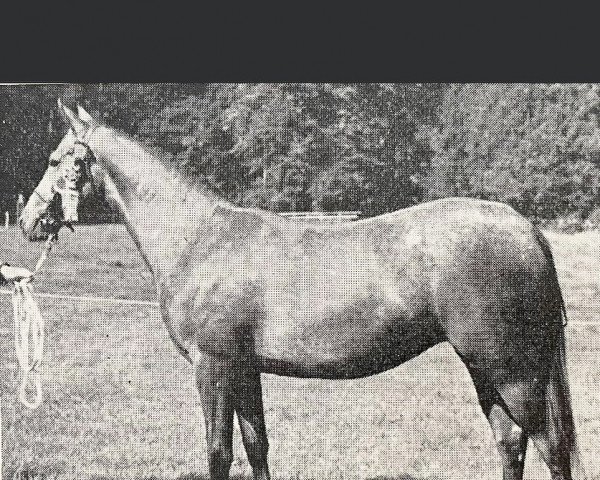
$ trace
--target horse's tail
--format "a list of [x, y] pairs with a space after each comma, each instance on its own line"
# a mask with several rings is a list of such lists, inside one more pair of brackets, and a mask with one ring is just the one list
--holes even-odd
[[[559, 337], [552, 360], [549, 383], [546, 392], [547, 430], [549, 441], [557, 441], [561, 452], [567, 453], [570, 460], [571, 471], [578, 474], [572, 478], [583, 479], [587, 478], [582, 462], [578, 445], [570, 392], [566, 362], [564, 327], [561, 326]], [[565, 314], [563, 306], [563, 316]]]
[[558, 442], [560, 452], [567, 454], [570, 461], [571, 472], [578, 472], [573, 478], [583, 479], [587, 478], [582, 462], [578, 445], [568, 378], [566, 359], [566, 350], [565, 327], [567, 323], [567, 313], [549, 243], [542, 234], [538, 231], [540, 243], [551, 269], [550, 276], [551, 297], [555, 306], [552, 310], [559, 314], [558, 337], [554, 347], [551, 363], [550, 375], [546, 393], [546, 404], [547, 418], [546, 427], [549, 440]]

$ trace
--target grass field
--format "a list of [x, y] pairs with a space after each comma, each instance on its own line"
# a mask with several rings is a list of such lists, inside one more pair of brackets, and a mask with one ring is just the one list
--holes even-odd
[[[8, 295], [0, 295], [0, 377], [2, 392], [4, 475], [7, 479], [20, 465], [43, 478], [78, 479], [205, 479], [207, 470], [203, 421], [191, 367], [175, 352], [155, 307], [39, 298], [39, 303], [47, 323], [44, 376], [45, 403], [35, 411], [29, 411], [17, 401], [18, 372], [12, 337], [12, 311]], [[353, 381], [302, 380], [264, 375], [267, 426], [271, 443], [270, 464], [274, 479], [343, 479], [366, 478], [409, 480], [459, 479], [475, 478], [484, 480], [501, 478], [501, 468], [489, 427], [478, 406], [472, 386], [464, 368], [445, 345], [440, 345], [418, 358], [384, 374]], [[594, 232], [571, 235], [549, 233], [571, 322], [568, 328], [568, 362], [584, 463], [591, 478], [600, 478], [600, 458], [595, 454], [600, 431], [600, 275], [600, 234]], [[80, 227], [75, 233], [65, 232], [35, 283], [39, 292], [150, 300], [155, 300], [151, 281], [131, 240], [122, 226]], [[0, 243], [0, 259], [29, 266], [34, 266], [42, 245], [26, 243], [14, 229]], [[249, 472], [239, 433], [235, 430], [233, 475], [244, 476]], [[547, 472], [533, 448], [529, 450], [526, 479], [548, 479]]]

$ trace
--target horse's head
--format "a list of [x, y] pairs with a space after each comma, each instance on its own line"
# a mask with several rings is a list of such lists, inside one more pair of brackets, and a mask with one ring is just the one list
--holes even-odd
[[64, 224], [70, 226], [78, 221], [78, 209], [81, 192], [91, 189], [85, 187], [93, 182], [92, 164], [93, 156], [85, 141], [96, 126], [93, 120], [82, 108], [78, 106], [79, 116], [59, 101], [59, 107], [71, 124], [70, 129], [50, 156], [47, 170], [25, 206], [18, 222], [24, 234], [30, 239], [34, 240], [34, 231], [40, 222], [48, 233], [54, 233]]

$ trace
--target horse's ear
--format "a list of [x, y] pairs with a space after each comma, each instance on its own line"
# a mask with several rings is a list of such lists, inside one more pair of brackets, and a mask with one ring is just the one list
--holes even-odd
[[72, 110], [63, 104], [59, 98], [58, 102], [59, 106], [66, 117], [66, 118], [71, 125], [77, 136], [81, 136], [86, 132], [88, 128], [88, 124], [78, 117], [78, 115]]
[[77, 107], [77, 111], [80, 119], [84, 121], [85, 122], [90, 124], [94, 122], [94, 120], [88, 112], [82, 107], [78, 104]]

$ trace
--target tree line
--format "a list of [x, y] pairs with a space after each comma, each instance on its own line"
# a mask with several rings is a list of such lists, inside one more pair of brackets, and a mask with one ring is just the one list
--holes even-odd
[[[600, 101], [598, 84], [410, 84], [274, 83], [270, 84], [93, 84], [0, 86], [0, 209], [12, 211], [17, 193], [29, 195], [45, 169], [48, 156], [67, 128], [55, 105], [58, 97], [68, 104], [80, 103], [101, 121], [122, 130], [157, 149], [177, 168], [205, 183], [227, 199], [241, 206], [256, 206], [275, 211], [330, 210], [358, 210], [368, 217], [445, 196], [469, 196], [506, 202], [536, 221], [568, 217], [599, 220]], [[108, 213], [105, 205], [93, 204], [94, 209]]]

